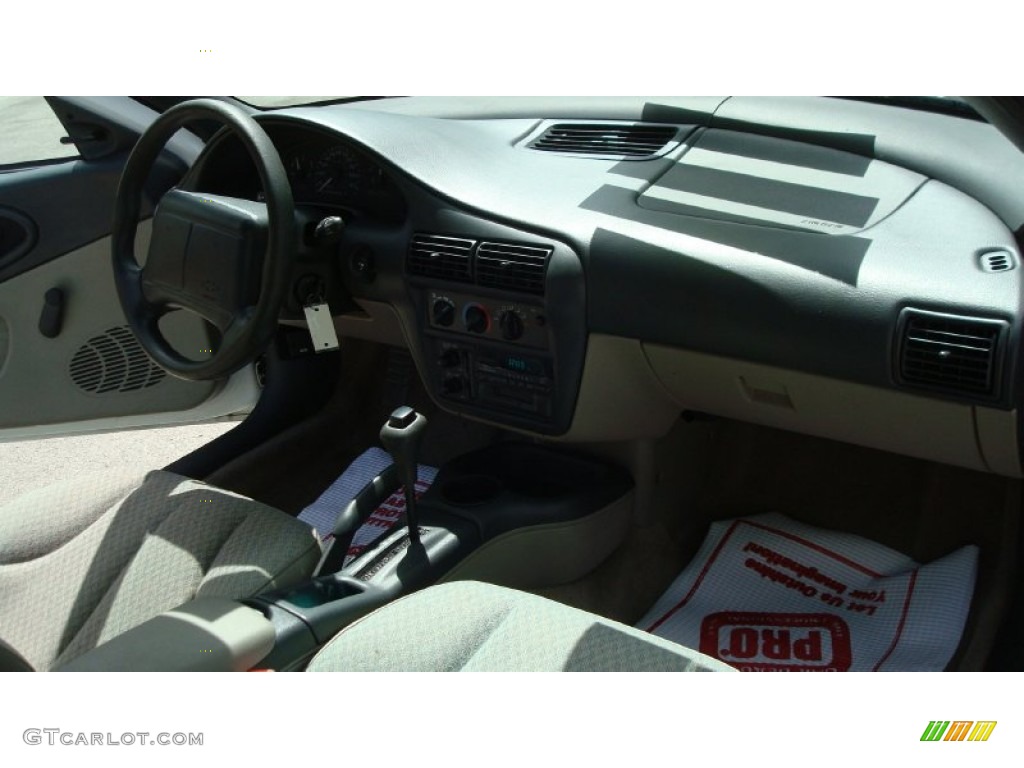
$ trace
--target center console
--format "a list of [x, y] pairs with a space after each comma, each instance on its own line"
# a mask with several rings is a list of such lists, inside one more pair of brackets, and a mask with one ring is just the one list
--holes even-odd
[[473, 579], [526, 590], [575, 581], [594, 569], [620, 545], [627, 533], [633, 505], [633, 480], [627, 471], [616, 466], [529, 443], [501, 442], [461, 456], [441, 468], [433, 484], [418, 502], [407, 495], [405, 524], [396, 525], [353, 558], [345, 560], [353, 535], [374, 510], [414, 473], [416, 443], [426, 419], [408, 408], [399, 408], [391, 415], [380, 436], [396, 462], [366, 485], [341, 512], [314, 579], [298, 586], [268, 593], [243, 601], [266, 617], [274, 627], [273, 649], [260, 663], [261, 667], [284, 670], [301, 668], [318, 649], [344, 627], [373, 610], [401, 596], [442, 581]]

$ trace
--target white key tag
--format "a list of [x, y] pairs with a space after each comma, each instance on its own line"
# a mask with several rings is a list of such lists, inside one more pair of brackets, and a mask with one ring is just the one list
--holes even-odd
[[314, 350], [317, 353], [338, 349], [339, 345], [329, 305], [325, 302], [321, 301], [304, 306], [304, 312], [308, 328], [312, 338]]

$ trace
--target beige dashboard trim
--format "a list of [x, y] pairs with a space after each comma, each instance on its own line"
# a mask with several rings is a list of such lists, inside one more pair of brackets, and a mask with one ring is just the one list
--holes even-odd
[[334, 316], [335, 329], [339, 337], [352, 337], [399, 347], [407, 346], [398, 314], [390, 304], [362, 299], [354, 299], [363, 312], [357, 313], [348, 313]]
[[1021, 477], [1020, 460], [1016, 439], [1016, 414], [930, 398], [654, 344], [642, 344], [653, 372], [672, 394], [679, 407], [818, 436], [983, 471], [991, 471], [1013, 477]]
[[560, 439], [581, 442], [593, 442], [661, 437], [671, 429], [680, 411], [678, 405], [654, 375], [645, 357], [641, 343], [637, 340], [592, 333], [589, 337], [577, 405], [569, 432]]
[[[398, 313], [393, 306], [387, 303], [357, 298], [353, 298], [360, 310], [333, 315], [335, 330], [339, 338], [346, 337], [355, 338], [404, 348], [408, 345]], [[283, 326], [308, 328], [305, 319], [289, 319], [280, 321]]]
[[1018, 449], [1018, 413], [1016, 409], [1010, 412], [978, 407], [975, 412], [978, 440], [984, 459], [991, 471], [1001, 475], [1018, 478], [1023, 476], [1021, 469], [1021, 459]]

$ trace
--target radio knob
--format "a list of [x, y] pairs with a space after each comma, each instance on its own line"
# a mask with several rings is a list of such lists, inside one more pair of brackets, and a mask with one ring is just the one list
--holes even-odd
[[444, 298], [440, 298], [435, 300], [432, 306], [432, 315], [434, 324], [445, 327], [449, 327], [454, 323], [456, 307], [451, 300]]
[[506, 340], [512, 341], [521, 338], [524, 332], [524, 323], [522, 317], [514, 310], [506, 310], [500, 315], [499, 322], [502, 337]]
[[469, 332], [476, 333], [484, 333], [488, 328], [490, 323], [488, 315], [484, 307], [478, 304], [469, 304], [464, 311], [464, 320], [466, 328]]

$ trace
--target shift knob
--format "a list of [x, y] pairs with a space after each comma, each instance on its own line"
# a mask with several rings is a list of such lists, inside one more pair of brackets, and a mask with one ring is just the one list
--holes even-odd
[[397, 468], [405, 491], [406, 509], [406, 516], [411, 543], [419, 543], [418, 515], [416, 507], [415, 488], [418, 471], [418, 454], [420, 441], [427, 424], [427, 418], [406, 405], [394, 410], [382, 428], [380, 434], [381, 442], [390, 455]]

